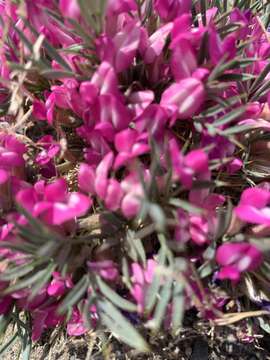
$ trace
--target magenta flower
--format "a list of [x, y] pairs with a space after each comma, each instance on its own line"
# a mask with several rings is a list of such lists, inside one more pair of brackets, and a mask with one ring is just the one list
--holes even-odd
[[[32, 340], [38, 340], [44, 329], [65, 325], [70, 336], [81, 336], [88, 331], [83, 316], [88, 315], [93, 328], [101, 317], [99, 303], [104, 295], [97, 283], [81, 291], [69, 313], [61, 317], [58, 313], [59, 307], [71, 292], [78, 274], [98, 276], [111, 284], [118, 295], [137, 303], [137, 313], [122, 312], [131, 320], [142, 322], [148, 293], [156, 271], [161, 272], [155, 259], [160, 249], [154, 222], [166, 215], [164, 235], [171, 252], [165, 266], [175, 262], [174, 275], [181, 271], [185, 279], [183, 293], [184, 309], [196, 308], [198, 317], [214, 321], [221, 317], [222, 306], [231, 298], [229, 287], [225, 294], [217, 287], [212, 293], [211, 279], [229, 279], [236, 283], [245, 272], [256, 270], [263, 260], [260, 250], [247, 242], [236, 242], [240, 235], [247, 239], [268, 237], [270, 230], [270, 182], [261, 182], [260, 169], [267, 170], [270, 145], [264, 140], [270, 128], [269, 60], [270, 56], [269, 32], [256, 9], [235, 8], [226, 14], [223, 6], [211, 6], [209, 1], [204, 12], [203, 2], [188, 0], [91, 0], [85, 14], [81, 14], [84, 0], [25, 0], [23, 8], [18, 1], [0, 0], [0, 13], [4, 26], [0, 27], [0, 116], [0, 273], [5, 275], [9, 270], [19, 268], [18, 278], [7, 282], [0, 281], [0, 314], [8, 315], [14, 307], [31, 314]], [[50, 256], [56, 267], [36, 296], [31, 299], [35, 283], [29, 285], [28, 276], [37, 274], [41, 268], [34, 263], [37, 243], [26, 242], [30, 225], [26, 217], [16, 210], [16, 205], [25, 208], [31, 215], [72, 244], [68, 257], [67, 275], [60, 265], [58, 250]], [[79, 217], [88, 215], [93, 202], [97, 216], [117, 231], [97, 242], [93, 254], [82, 265], [80, 257], [85, 247], [85, 221], [78, 221]], [[234, 198], [251, 180], [259, 184], [255, 187], [244, 190], [227, 229], [223, 229], [222, 218], [232, 194], [230, 183], [235, 183]], [[164, 327], [175, 326], [174, 306], [179, 302], [172, 294], [162, 320]], [[142, 243], [124, 246], [126, 233], [132, 228], [138, 234], [143, 233]], [[20, 282], [20, 277], [27, 285], [9, 295], [3, 295], [4, 290]], [[202, 267], [207, 257], [216, 258], [216, 269]], [[146, 260], [141, 263], [135, 262], [135, 252], [141, 255], [142, 249]], [[204, 277], [202, 287], [194, 277], [194, 270]], [[120, 273], [121, 265], [123, 272], [130, 270], [129, 282]], [[160, 297], [164, 292], [165, 277], [161, 276]], [[158, 298], [153, 312], [163, 310]], [[184, 259], [185, 270], [178, 268], [180, 257]], [[89, 297], [95, 302], [84, 312]], [[212, 240], [217, 240], [218, 249], [211, 248]], [[122, 242], [120, 254], [114, 240]], [[173, 281], [172, 290], [177, 291], [177, 282]], [[245, 303], [241, 302], [239, 310], [244, 312]], [[246, 109], [235, 116], [244, 103]], [[227, 243], [222, 242], [224, 230]], [[121, 264], [122, 255], [127, 262]], [[247, 155], [245, 145], [250, 147]]]
[[175, 81], [179, 81], [185, 78], [191, 78], [192, 74], [197, 68], [197, 63], [196, 56], [195, 52], [192, 47], [189, 40], [181, 39], [175, 47], [174, 47], [171, 60], [171, 69], [174, 76]]
[[208, 157], [206, 153], [202, 150], [198, 149], [199, 150], [194, 150], [190, 152], [185, 156], [183, 156], [179, 148], [175, 139], [172, 139], [169, 144], [170, 152], [172, 161], [172, 165], [175, 179], [179, 179], [186, 188], [191, 188], [192, 184], [194, 178], [207, 180], [205, 179], [209, 177], [208, 162]]
[[151, 35], [148, 41], [148, 44], [144, 47], [146, 48], [143, 57], [144, 55], [144, 60], [146, 64], [150, 64], [154, 62], [156, 58], [160, 56], [162, 52], [166, 42], [166, 40], [172, 29], [173, 25], [173, 23], [169, 23], [159, 28], [156, 32]]
[[42, 175], [48, 178], [49, 178], [56, 175], [56, 172], [55, 167], [53, 161], [55, 158], [59, 153], [61, 149], [61, 147], [59, 143], [55, 141], [51, 135], [46, 135], [41, 138], [40, 140], [36, 143], [44, 149], [37, 155], [35, 159], [36, 163], [40, 166]]
[[238, 205], [234, 210], [234, 211], [238, 218], [244, 221], [254, 224], [261, 224], [270, 225], [270, 207], [267, 206], [270, 200], [270, 195], [269, 191], [259, 188], [251, 188], [244, 190], [241, 196], [240, 201]]
[[250, 244], [246, 243], [227, 243], [220, 246], [217, 251], [216, 255], [216, 259], [217, 263], [221, 266], [221, 270], [218, 273], [218, 278], [222, 280], [225, 279], [229, 279], [235, 282], [237, 282], [240, 278], [241, 273], [254, 270], [261, 264], [262, 260], [262, 255], [260, 251], [254, 246]]
[[84, 321], [80, 312], [78, 309], [79, 308], [74, 308], [72, 314], [71, 318], [68, 322], [67, 325], [67, 331], [68, 335], [73, 336], [80, 336], [86, 333], [88, 330], [84, 323]]
[[[0, 185], [4, 185], [11, 178], [11, 186], [15, 185], [16, 180], [18, 183], [20, 179], [24, 179], [25, 175], [24, 176], [25, 161], [23, 157], [26, 151], [25, 145], [18, 141], [15, 136], [6, 134], [1, 132], [0, 137]], [[2, 190], [1, 197], [9, 194], [3, 193], [8, 190], [4, 188]], [[1, 207], [5, 207], [4, 202]]]
[[93, 262], [89, 261], [88, 260], [87, 265], [90, 270], [95, 272], [105, 279], [108, 280], [114, 280], [118, 277], [118, 273], [117, 264], [110, 260], [102, 260], [104, 261], [99, 261]]
[[137, 9], [137, 4], [135, 0], [108, 0], [107, 7], [107, 16], [109, 17], [112, 15], [118, 15], [122, 13], [127, 12], [133, 11]]
[[101, 200], [103, 200], [106, 206], [110, 210], [114, 211], [119, 210], [123, 195], [123, 191], [118, 181], [114, 179], [109, 179], [109, 172], [112, 168], [114, 157], [112, 152], [109, 152], [100, 163], [96, 169], [92, 167], [85, 164], [81, 165], [78, 178], [80, 188], [85, 192], [94, 194], [98, 195]]
[[37, 342], [40, 338], [44, 329], [55, 327], [64, 320], [64, 316], [62, 316], [58, 315], [57, 310], [57, 305], [53, 305], [40, 310], [42, 309], [36, 309], [33, 311], [31, 313], [33, 317], [32, 334], [32, 340]]
[[150, 260], [147, 260], [146, 268], [145, 269], [138, 263], [134, 263], [131, 265], [132, 269], [132, 281], [133, 285], [131, 291], [131, 295], [133, 296], [137, 303], [138, 307], [138, 312], [142, 313], [144, 309], [145, 301], [145, 297], [147, 289], [151, 283], [153, 279], [155, 270], [157, 266], [157, 264], [155, 260], [154, 260], [148, 259]]
[[33, 116], [38, 120], [46, 120], [47, 118], [47, 113], [45, 104], [41, 101], [36, 99], [33, 103]]
[[80, 16], [80, 8], [78, 4], [77, 0], [60, 0], [59, 5], [60, 10], [65, 17], [73, 18], [77, 20], [79, 20]]
[[229, 174], [233, 174], [241, 169], [243, 165], [243, 161], [238, 158], [236, 158], [232, 160], [227, 166], [227, 170]]
[[11, 169], [13, 167], [24, 166], [25, 161], [24, 160], [23, 155], [26, 151], [26, 149], [25, 145], [18, 141], [15, 136], [10, 135], [3, 133], [1, 134], [0, 135], [0, 164], [1, 168]]
[[115, 159], [114, 168], [116, 170], [120, 167], [128, 163], [133, 159], [150, 151], [149, 145], [147, 144], [148, 138], [147, 134], [140, 135], [136, 130], [130, 129], [126, 129], [119, 133], [115, 137], [115, 146], [118, 153]]
[[78, 174], [78, 178], [79, 188], [83, 191], [89, 194], [94, 194], [95, 192], [95, 184], [94, 186], [95, 180], [95, 171], [92, 167], [87, 164], [84, 163], [80, 165], [79, 173]]
[[190, 11], [192, 2], [191, 0], [155, 0], [154, 3], [154, 7], [157, 12], [162, 19], [166, 21], [169, 21], [184, 13], [186, 13]]
[[186, 78], [172, 85], [165, 90], [162, 96], [160, 104], [166, 109], [170, 111], [179, 119], [186, 119], [191, 117], [199, 110], [203, 103], [205, 98], [205, 92], [204, 87], [201, 81], [197, 79], [193, 78]]
[[81, 189], [89, 193], [93, 192], [102, 200], [103, 200], [107, 209], [114, 211], [121, 210], [125, 217], [131, 218], [137, 215], [141, 207], [141, 201], [144, 196], [144, 191], [137, 173], [131, 173], [120, 182], [115, 179], [109, 177], [109, 173], [112, 168], [114, 160], [113, 152], [109, 152], [100, 163], [95, 170], [91, 167], [84, 165], [80, 168], [79, 175], [79, 184]]
[[86, 214], [92, 203], [90, 198], [82, 194], [76, 192], [70, 193], [67, 190], [67, 182], [63, 179], [59, 179], [52, 183], [47, 185], [42, 181], [36, 183], [34, 187], [19, 191], [16, 197], [17, 202], [27, 210], [34, 216], [40, 217], [49, 224], [54, 225], [60, 225], [75, 218]]
[[96, 44], [98, 53], [100, 57], [101, 61], [111, 63], [117, 73], [121, 72], [127, 69], [131, 64], [135, 56], [140, 44], [141, 36], [141, 32], [139, 27], [134, 21], [130, 21], [125, 24], [121, 30], [117, 32], [114, 38], [112, 39], [104, 35], [97, 40]]
[[108, 123], [111, 125], [111, 129], [115, 129], [115, 130], [119, 131], [126, 128], [128, 124], [131, 120], [131, 115], [128, 110], [120, 100], [120, 99], [112, 95], [100, 95], [97, 101], [94, 105], [92, 109], [92, 114], [93, 118], [97, 120], [101, 123]]
[[[5, 295], [7, 296], [1, 296], [0, 299], [0, 315], [4, 315], [9, 312], [9, 311], [11, 307], [13, 302], [13, 298], [9, 295]], [[8, 284], [8, 283], [0, 281], [0, 290], [4, 291]]]
[[189, 216], [184, 210], [180, 209], [178, 209], [177, 213], [178, 223], [175, 229], [174, 237], [176, 241], [180, 242], [183, 244], [187, 243], [190, 240], [191, 236], [189, 229], [190, 223]]
[[111, 94], [116, 96], [120, 96], [120, 92], [118, 88], [118, 83], [116, 73], [114, 67], [109, 63], [105, 61], [103, 61], [100, 65], [97, 70], [93, 75], [91, 79], [91, 84], [92, 84], [97, 87], [99, 95]]
[[52, 296], [57, 297], [62, 295], [69, 289], [73, 287], [73, 285], [72, 281], [70, 277], [63, 278], [59, 272], [53, 272], [53, 280], [52, 280], [47, 288], [47, 292], [49, 296]]
[[231, 59], [235, 56], [236, 52], [236, 38], [235, 34], [229, 35], [222, 41], [213, 25], [212, 24], [209, 28], [209, 51], [212, 63], [217, 64], [220, 60], [222, 57], [227, 56], [227, 59]]
[[140, 91], [131, 93], [129, 97], [129, 107], [134, 113], [136, 117], [140, 115], [144, 112], [144, 110], [148, 108], [148, 106], [152, 103], [154, 99], [154, 95], [153, 91], [149, 90], [145, 90], [147, 91]]
[[[130, 173], [121, 183], [121, 187], [124, 193], [121, 204], [121, 210], [124, 216], [129, 219], [137, 215], [139, 212], [141, 208], [142, 199], [144, 198], [144, 190], [137, 173]], [[144, 179], [147, 181], [147, 178]]]
[[207, 244], [214, 235], [216, 231], [218, 221], [217, 216], [216, 209], [224, 203], [225, 198], [221, 195], [213, 194], [209, 194], [204, 190], [194, 190], [190, 192], [189, 200], [193, 204], [204, 209], [204, 213], [200, 215], [194, 214], [189, 214], [182, 210], [183, 209], [178, 210], [177, 215], [178, 223], [175, 229], [175, 240], [184, 244], [185, 243], [191, 240], [195, 244], [199, 246]]
[[166, 133], [166, 126], [168, 119], [168, 115], [167, 111], [160, 106], [156, 104], [150, 104], [140, 116], [136, 118], [136, 128], [139, 133], [144, 133], [148, 131], [155, 140], [159, 142], [162, 142], [164, 138], [164, 134]]

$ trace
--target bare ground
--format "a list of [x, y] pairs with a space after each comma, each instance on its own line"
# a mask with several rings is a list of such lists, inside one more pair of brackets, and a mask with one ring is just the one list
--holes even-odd
[[[30, 358], [30, 360], [136, 360], [237, 360], [270, 360], [270, 336], [266, 336], [262, 341], [249, 344], [245, 344], [237, 342], [234, 335], [229, 333], [225, 336], [212, 336], [204, 337], [195, 332], [190, 331], [186, 331], [173, 338], [167, 334], [160, 334], [151, 338], [150, 345], [153, 351], [148, 354], [143, 354], [131, 349], [109, 336], [102, 340], [94, 333], [89, 333], [83, 337], [75, 338], [66, 338], [63, 335], [55, 340], [53, 345], [49, 347], [49, 338], [46, 334], [38, 343], [34, 344]], [[25, 360], [22, 356], [18, 357], [21, 345], [17, 339], [0, 360]], [[0, 343], [7, 343], [13, 334], [13, 329], [9, 327], [4, 339]]]

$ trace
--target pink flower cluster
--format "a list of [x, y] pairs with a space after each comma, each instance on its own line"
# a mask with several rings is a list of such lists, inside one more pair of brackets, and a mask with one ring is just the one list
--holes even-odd
[[[16, 101], [11, 84], [16, 78], [12, 65], [26, 66], [24, 84], [18, 80], [18, 94], [24, 98], [24, 109], [31, 107], [29, 127], [16, 133], [6, 130], [0, 131], [0, 167], [1, 243], [20, 244], [20, 233], [15, 225], [31, 230], [29, 219], [19, 211], [21, 207], [52, 232], [74, 242], [82, 233], [80, 218], [90, 217], [95, 213], [113, 213], [123, 224], [117, 234], [103, 236], [101, 241], [113, 238], [118, 242], [99, 259], [83, 248], [80, 253], [76, 247], [70, 273], [55, 268], [47, 283], [43, 284], [37, 295], [31, 298], [31, 284], [17, 291], [9, 291], [12, 282], [4, 278], [9, 266], [23, 266], [27, 260], [21, 248], [0, 250], [0, 314], [7, 314], [15, 305], [32, 313], [33, 339], [37, 340], [44, 329], [65, 322], [65, 316], [58, 311], [65, 297], [77, 284], [74, 267], [101, 279], [118, 291], [127, 285], [124, 298], [136, 303], [138, 316], [143, 318], [148, 291], [160, 267], [158, 254], [162, 246], [153, 234], [142, 241], [145, 258], [131, 255], [130, 247], [123, 246], [123, 232], [130, 227], [139, 233], [153, 220], [163, 216], [168, 252], [185, 259], [185, 267], [181, 278], [187, 281], [192, 271], [201, 268], [205, 261], [211, 262], [210, 281], [229, 279], [238, 283], [247, 271], [255, 271], [263, 262], [263, 254], [251, 241], [250, 229], [255, 225], [270, 226], [270, 191], [267, 185], [237, 190], [241, 200], [235, 199], [230, 180], [247, 176], [242, 144], [258, 130], [268, 131], [270, 96], [268, 88], [270, 73], [265, 70], [269, 65], [270, 46], [269, 37], [260, 19], [249, 10], [232, 9], [222, 22], [218, 7], [210, 8], [203, 14], [198, 2], [192, 11], [192, 0], [156, 0], [152, 1], [109, 0], [101, 17], [98, 0], [92, 4], [92, 23], [82, 11], [78, 0], [25, 0], [26, 20], [21, 15], [21, 9], [13, 0], [0, 1], [1, 15], [8, 29], [0, 29], [0, 35], [4, 44], [0, 51], [0, 104], [3, 109], [10, 99]], [[72, 303], [71, 316], [66, 324], [69, 335], [81, 335], [87, 331], [80, 305]], [[226, 227], [221, 234], [223, 212], [232, 198], [234, 203], [232, 218], [240, 224], [236, 232], [230, 233]], [[12, 129], [21, 113], [12, 114], [11, 107], [0, 119]], [[198, 284], [192, 284], [183, 292], [187, 299], [186, 309], [191, 308]], [[89, 286], [79, 300], [87, 307], [86, 296], [93, 294], [98, 298], [103, 290]], [[98, 303], [89, 305], [88, 309], [93, 327], [99, 319]], [[127, 270], [131, 278], [125, 282], [120, 259], [122, 252], [127, 251]], [[259, 94], [254, 91], [260, 86], [255, 81], [265, 71]], [[210, 317], [200, 307], [199, 312], [207, 318], [215, 317], [213, 308]], [[69, 178], [75, 171], [75, 184]], [[204, 255], [211, 250], [215, 252], [209, 257]], [[170, 270], [177, 282], [177, 272]], [[200, 303], [205, 301], [200, 293]]]

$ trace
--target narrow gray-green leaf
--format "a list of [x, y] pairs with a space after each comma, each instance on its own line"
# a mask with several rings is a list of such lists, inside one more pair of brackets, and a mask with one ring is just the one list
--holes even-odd
[[216, 241], [217, 240], [223, 236], [229, 227], [231, 222], [233, 206], [231, 201], [229, 199], [228, 204], [226, 209], [219, 209], [218, 212], [218, 218], [217, 229], [214, 237]]
[[166, 223], [166, 220], [165, 215], [161, 207], [157, 204], [151, 203], [148, 207], [149, 214], [153, 221], [155, 222], [156, 228], [159, 231], [164, 231]]
[[[149, 285], [145, 295], [145, 311], [147, 314], [151, 313], [155, 305], [158, 298], [159, 291], [161, 284], [161, 274], [157, 272], [155, 272], [151, 284]], [[163, 267], [165, 264], [167, 256], [167, 249], [165, 245], [163, 245], [159, 251], [157, 262], [158, 262], [158, 266]]]
[[115, 336], [124, 342], [128, 345], [140, 351], [147, 352], [149, 351], [149, 347], [143, 338], [131, 323], [118, 311], [114, 305], [109, 302], [105, 300], [99, 300], [97, 304], [98, 306], [99, 312], [102, 322], [113, 334]]
[[204, 111], [197, 117], [196, 116], [196, 120], [204, 120], [206, 116], [207, 117], [211, 117], [218, 114], [222, 112], [227, 108], [240, 102], [241, 102], [241, 96], [235, 96], [227, 99], [223, 99], [225, 100], [225, 103], [219, 104], [211, 107]]
[[133, 303], [123, 298], [119, 295], [104, 282], [101, 278], [97, 276], [96, 279], [99, 289], [103, 295], [115, 305], [123, 310], [130, 311], [130, 312], [137, 311], [137, 306]]
[[[72, 70], [68, 63], [66, 61], [51, 44], [50, 44], [46, 38], [45, 38], [43, 42], [43, 46], [48, 54], [51, 58], [52, 59], [59, 63], [59, 65], [62, 65], [67, 71], [72, 72]], [[28, 20], [24, 19], [23, 18], [24, 23], [38, 38], [39, 34], [35, 28], [30, 24]]]
[[180, 199], [172, 198], [171, 200], [170, 198], [169, 204], [176, 207], [181, 208], [184, 210], [188, 211], [188, 212], [197, 214], [201, 214], [205, 211], [203, 209], [196, 206], [192, 204], [187, 201]]
[[229, 136], [233, 135], [250, 130], [253, 127], [250, 125], [237, 125], [220, 132], [221, 135], [225, 136]]
[[86, 292], [89, 285], [89, 280], [87, 275], [84, 275], [81, 279], [72, 289], [65, 297], [63, 301], [61, 303], [58, 310], [60, 314], [64, 313], [70, 308], [74, 305], [78, 303], [79, 300], [83, 297]]
[[184, 313], [184, 285], [179, 282], [175, 282], [173, 286], [172, 303], [172, 328], [175, 333], [181, 327]]
[[98, 25], [96, 22], [94, 15], [97, 15], [93, 12], [95, 12], [91, 6], [91, 2], [92, 3], [94, 2], [91, 0], [78, 0], [78, 4], [80, 8], [82, 16], [83, 16], [87, 24], [88, 24], [97, 34], [99, 30]]
[[75, 74], [73, 72], [65, 71], [60, 71], [47, 69], [40, 72], [40, 74], [48, 79], [54, 80], [55, 79], [70, 78], [74, 78]]
[[231, 81], [231, 82], [235, 81], [239, 81], [244, 82], [252, 80], [256, 78], [256, 76], [248, 73], [240, 73], [242, 74], [234, 73], [226, 73], [228, 74], [223, 74], [218, 77], [219, 80], [222, 81]]
[[166, 283], [165, 284], [162, 288], [159, 299], [154, 312], [153, 319], [150, 320], [147, 325], [152, 329], [157, 330], [159, 330], [165, 318], [166, 312], [171, 298], [172, 292], [172, 279], [166, 279]]
[[7, 294], [23, 289], [28, 287], [32, 285], [43, 278], [46, 273], [47, 269], [43, 270], [41, 270], [34, 274], [35, 275], [30, 276], [25, 279], [21, 279], [13, 285], [9, 286], [5, 291], [4, 289], [4, 293]]
[[46, 270], [44, 270], [44, 274], [42, 278], [34, 284], [34, 285], [31, 289], [30, 300], [34, 298], [39, 292], [43, 287], [45, 285], [46, 285], [51, 278], [53, 272], [56, 268], [56, 264], [52, 263], [47, 266]]
[[16, 266], [13, 268], [5, 270], [5, 272], [1, 273], [0, 276], [0, 281], [9, 281], [15, 279], [13, 278], [18, 278], [23, 276], [29, 273], [34, 269], [35, 263], [33, 262], [18, 266]]
[[264, 68], [260, 74], [258, 75], [256, 79], [253, 83], [249, 90], [249, 93], [251, 93], [256, 89], [257, 89], [259, 85], [263, 82], [270, 71], [270, 61]]
[[246, 106], [242, 106], [238, 108], [237, 108], [226, 114], [217, 120], [212, 124], [216, 127], [228, 124], [233, 121], [240, 117], [246, 110]]

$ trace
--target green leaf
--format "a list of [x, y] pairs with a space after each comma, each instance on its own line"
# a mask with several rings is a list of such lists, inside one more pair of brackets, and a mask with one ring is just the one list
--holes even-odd
[[42, 245], [44, 242], [48, 241], [48, 236], [43, 236], [45, 235], [41, 232], [32, 228], [30, 229], [27, 225], [25, 226], [19, 224], [15, 222], [14, 224], [19, 231], [19, 234], [23, 239], [32, 244], [38, 245]]
[[53, 272], [56, 268], [57, 265], [53, 263], [50, 263], [44, 271], [43, 277], [39, 279], [34, 285], [31, 290], [31, 294], [29, 299], [32, 300], [39, 292], [48, 282], [51, 278]]
[[123, 298], [119, 295], [104, 282], [101, 278], [97, 276], [96, 279], [99, 289], [103, 295], [115, 305], [120, 308], [127, 311], [134, 312], [132, 311], [137, 311], [137, 306], [131, 302]]
[[171, 200], [170, 198], [169, 204], [178, 208], [182, 208], [182, 209], [187, 211], [191, 213], [197, 214], [201, 214], [204, 213], [204, 209], [200, 208], [196, 206], [195, 206], [187, 201], [181, 199], [173, 198]]
[[151, 283], [146, 292], [145, 299], [145, 311], [147, 314], [151, 313], [151, 312], [155, 305], [158, 298], [158, 295], [161, 284], [161, 275], [156, 273], [153, 278]]
[[230, 225], [232, 216], [233, 206], [231, 201], [229, 200], [228, 199], [228, 204], [226, 209], [219, 209], [217, 214], [218, 216], [218, 220], [216, 234], [215, 232], [214, 239], [216, 240], [220, 239], [226, 232], [228, 229]]
[[178, 281], [176, 282], [175, 282], [173, 286], [172, 303], [172, 328], [175, 333], [180, 327], [181, 327], [184, 313], [185, 298], [184, 295], [184, 285]]
[[86, 300], [85, 300], [81, 310], [84, 323], [84, 327], [85, 325], [89, 330], [93, 328], [93, 326], [91, 316], [91, 312], [89, 312], [89, 308], [90, 309], [92, 305], [94, 305], [96, 301], [96, 297], [95, 294], [90, 294]]
[[232, 32], [234, 32], [236, 31], [244, 25], [240, 22], [236, 22], [232, 23], [232, 22], [228, 24], [223, 26], [219, 29], [219, 34], [223, 37], [224, 37]]
[[94, 0], [78, 0], [78, 4], [80, 8], [81, 12], [81, 14], [84, 18], [87, 24], [97, 33], [98, 33], [100, 29], [99, 30], [98, 25], [95, 19], [94, 15], [96, 15], [95, 13], [95, 9], [93, 9]]
[[261, 317], [258, 317], [257, 319], [259, 322], [260, 327], [267, 333], [270, 334], [270, 326], [269, 321], [267, 321]]
[[205, 117], [211, 117], [216, 115], [222, 112], [227, 108], [240, 102], [243, 96], [236, 96], [226, 99], [222, 99], [225, 101], [220, 104], [213, 106], [202, 112], [200, 114], [198, 117], [195, 117], [196, 121], [199, 120], [205, 120]]
[[[161, 284], [161, 274], [156, 272], [155, 271], [151, 284], [149, 285], [145, 295], [145, 311], [148, 315], [149, 314], [151, 313], [155, 305], [158, 298], [158, 295]], [[163, 267], [165, 264], [166, 259], [167, 255], [167, 249], [165, 245], [163, 245], [160, 250], [159, 252], [158, 261], [158, 266]]]
[[240, 117], [241, 115], [245, 113], [246, 109], [246, 106], [241, 106], [231, 111], [223, 116], [217, 120], [216, 119], [212, 125], [216, 127], [224, 125], [226, 125]]
[[254, 101], [259, 100], [262, 96], [266, 95], [266, 92], [267, 94], [270, 88], [270, 82], [268, 81], [264, 83], [256, 90], [256, 91], [252, 96], [250, 99], [250, 101]]
[[[25, 216], [29, 223], [37, 233], [41, 233], [41, 237], [44, 233], [48, 235], [50, 234], [50, 230], [40, 221], [32, 216], [29, 212], [18, 204], [17, 203], [17, 208], [20, 213]], [[21, 228], [22, 226], [21, 227], [18, 223], [18, 227]]]
[[[208, 79], [208, 83], [217, 79], [222, 80], [222, 75], [223, 77], [224, 75], [226, 80], [226, 76], [232, 75], [239, 75], [237, 74], [231, 74], [225, 73], [226, 71], [236, 69], [243, 68], [254, 63], [254, 61], [257, 61], [257, 58], [254, 58], [234, 59], [224, 63], [225, 59], [223, 57], [213, 70]], [[252, 78], [253, 78], [251, 74], [247, 74], [246, 74], [248, 78], [248, 75]], [[240, 79], [236, 76], [236, 81]]]
[[22, 31], [16, 26], [13, 27], [13, 28], [18, 35], [21, 41], [25, 44], [29, 51], [30, 50], [32, 53], [33, 49], [33, 45], [27, 38], [24, 34], [23, 31]]
[[21, 322], [17, 322], [18, 330], [18, 334], [22, 345], [20, 350], [20, 354], [19, 355], [22, 360], [30, 360], [31, 352], [32, 348], [32, 344], [31, 335], [26, 326], [21, 326]]
[[150, 203], [148, 206], [149, 215], [155, 223], [156, 229], [159, 231], [164, 231], [166, 224], [166, 218], [164, 212], [160, 206], [158, 204]]
[[18, 244], [6, 242], [0, 242], [0, 248], [4, 248], [14, 250], [20, 251], [26, 254], [35, 254], [37, 249], [35, 245], [30, 244], [26, 243]]
[[249, 92], [250, 94], [259, 87], [259, 85], [263, 82], [270, 71], [270, 61], [264, 68], [260, 74], [261, 75], [258, 75], [256, 79], [253, 83], [249, 90]]
[[113, 333], [113, 335], [128, 345], [138, 350], [143, 352], [147, 352], [150, 350], [147, 344], [143, 338], [127, 319], [118, 311], [116, 307], [106, 300], [98, 300], [97, 304], [102, 323]]
[[130, 251], [129, 254], [134, 261], [138, 261], [138, 257], [142, 262], [144, 265], [146, 262], [146, 256], [143, 244], [141, 239], [137, 234], [130, 230], [129, 231], [128, 229], [126, 238], [128, 243], [130, 247]]
[[18, 280], [15, 284], [10, 286], [2, 292], [5, 294], [8, 294], [14, 292], [28, 287], [34, 284], [38, 281], [40, 280], [46, 275], [47, 269], [43, 270], [41, 270], [37, 272], [33, 275], [29, 276], [24, 279], [22, 279]]
[[31, 338], [28, 343], [26, 345], [22, 350], [21, 354], [22, 358], [22, 360], [31, 360], [31, 356], [32, 346]]
[[63, 314], [70, 308], [74, 305], [78, 303], [78, 302], [85, 294], [88, 288], [89, 284], [89, 280], [88, 275], [84, 275], [81, 279], [69, 292], [65, 297], [63, 301], [60, 304], [58, 312], [61, 314]]
[[155, 330], [159, 330], [165, 317], [167, 309], [168, 306], [171, 298], [172, 290], [172, 284], [173, 280], [167, 277], [165, 285], [163, 286], [161, 290], [159, 299], [156, 306], [153, 317], [147, 324], [147, 328], [148, 327]]
[[124, 256], [122, 259], [122, 279], [124, 284], [130, 289], [132, 286], [130, 278], [129, 268], [129, 264], [127, 258]]
[[29, 273], [34, 270], [35, 265], [39, 265], [37, 263], [33, 262], [18, 266], [16, 266], [13, 268], [5, 270], [5, 272], [1, 273], [0, 276], [0, 281], [9, 281], [15, 279], [13, 278], [18, 278], [23, 276]]
[[[72, 72], [72, 69], [66, 61], [58, 52], [48, 41], [46, 38], [45, 38], [43, 42], [43, 46], [49, 56], [65, 69], [70, 72]], [[23, 20], [25, 24], [33, 33], [35, 35], [38, 37], [39, 35], [38, 31], [32, 26], [28, 20], [24, 18]]]
[[83, 26], [73, 19], [70, 18], [66, 20], [74, 27], [74, 32], [78, 35], [83, 39], [85, 43], [89, 45], [89, 44], [92, 45], [93, 41], [93, 37], [87, 32]]
[[209, 276], [213, 273], [214, 267], [211, 261], [207, 260], [209, 261], [207, 261], [202, 265], [198, 268], [198, 273], [201, 279], [203, 279]]
[[256, 78], [256, 76], [251, 74], [245, 73], [237, 74], [239, 73], [226, 73], [228, 74], [223, 74], [218, 77], [219, 80], [222, 81], [239, 81], [244, 82], [252, 80]]
[[220, 135], [227, 136], [235, 135], [236, 134], [247, 131], [253, 128], [249, 125], [237, 125], [220, 132]]
[[51, 70], [47, 69], [42, 71], [41, 70], [40, 74], [48, 79], [52, 80], [66, 78], [74, 78], [75, 76], [76, 75], [72, 72], [67, 71], [63, 71]]

